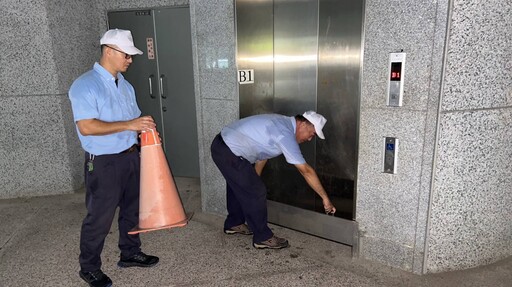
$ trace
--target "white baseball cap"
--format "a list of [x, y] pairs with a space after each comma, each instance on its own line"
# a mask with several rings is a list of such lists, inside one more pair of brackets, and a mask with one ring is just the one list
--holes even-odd
[[303, 115], [308, 121], [314, 125], [315, 131], [318, 137], [322, 139], [325, 139], [324, 135], [322, 131], [323, 128], [327, 120], [321, 115], [313, 111], [306, 111]]
[[100, 40], [100, 45], [114, 45], [120, 50], [125, 53], [129, 55], [135, 55], [137, 54], [142, 56], [143, 52], [134, 46], [133, 39], [131, 31], [127, 30], [117, 29], [112, 29], [105, 32], [105, 33]]

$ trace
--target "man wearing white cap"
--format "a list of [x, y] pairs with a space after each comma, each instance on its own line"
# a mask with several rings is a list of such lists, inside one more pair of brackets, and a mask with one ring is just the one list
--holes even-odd
[[228, 215], [224, 224], [224, 233], [229, 234], [236, 234], [253, 235], [253, 247], [260, 249], [268, 248], [275, 249], [288, 247], [287, 239], [276, 237], [267, 225], [266, 187], [260, 177], [262, 171], [268, 159], [283, 154], [287, 162], [296, 166], [308, 184], [322, 199], [324, 209], [327, 214], [334, 214], [336, 209], [331, 202], [315, 171], [305, 160], [300, 151], [299, 144], [312, 139], [315, 135], [322, 139], [326, 138], [321, 130], [327, 121], [323, 116], [313, 111], [308, 111], [301, 115], [291, 117], [275, 114], [267, 114], [251, 116], [237, 121], [223, 128], [213, 141], [211, 147], [212, 158], [226, 180], [227, 186], [227, 205]]
[[75, 80], [70, 89], [69, 94], [78, 135], [85, 153], [85, 177], [87, 214], [82, 225], [80, 240], [80, 253], [79, 260], [81, 269], [78, 275], [91, 286], [112, 286], [112, 280], [101, 271], [101, 254], [105, 239], [111, 227], [117, 207], [121, 208], [118, 215], [120, 259], [118, 263], [118, 267], [151, 267], [158, 263], [158, 257], [144, 254], [140, 248], [141, 244], [139, 235], [128, 235], [128, 232], [138, 224], [139, 200], [140, 160], [138, 149], [138, 132], [156, 127], [151, 116], [142, 116], [136, 100], [133, 86], [125, 80], [121, 73], [126, 71], [132, 62], [132, 57], [144, 53], [134, 46], [131, 31], [115, 29], [106, 32], [100, 40], [101, 56], [99, 63], [95, 63], [93, 69], [85, 73]]

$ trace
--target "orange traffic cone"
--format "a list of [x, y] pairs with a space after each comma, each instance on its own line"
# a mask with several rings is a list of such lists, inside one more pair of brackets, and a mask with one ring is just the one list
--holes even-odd
[[185, 226], [193, 214], [185, 214], [171, 171], [165, 157], [158, 134], [154, 129], [141, 132], [141, 161], [139, 219], [139, 225], [127, 233], [134, 234], [168, 228]]

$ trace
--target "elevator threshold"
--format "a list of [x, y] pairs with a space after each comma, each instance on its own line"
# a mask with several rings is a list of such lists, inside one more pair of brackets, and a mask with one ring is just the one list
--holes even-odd
[[296, 230], [313, 235], [351, 246], [357, 245], [357, 222], [324, 214], [299, 208], [274, 201], [267, 200], [268, 214], [268, 221], [272, 223]]

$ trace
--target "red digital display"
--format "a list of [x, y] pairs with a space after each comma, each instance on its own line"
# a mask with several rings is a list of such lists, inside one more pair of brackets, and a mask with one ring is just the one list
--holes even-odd
[[391, 69], [390, 80], [393, 81], [400, 81], [401, 79], [401, 69], [402, 63], [400, 62], [392, 62], [391, 65]]

